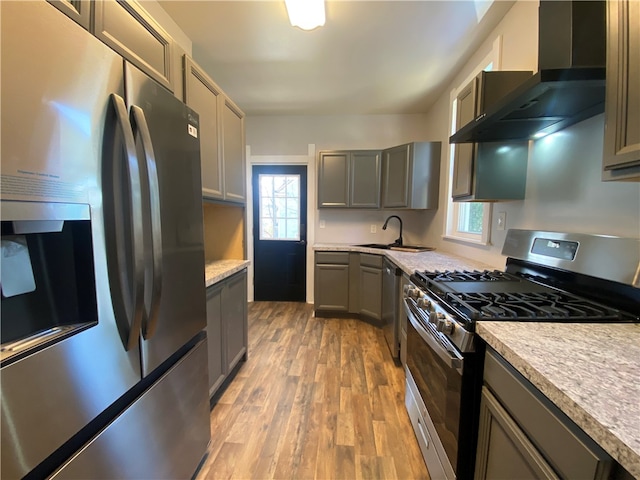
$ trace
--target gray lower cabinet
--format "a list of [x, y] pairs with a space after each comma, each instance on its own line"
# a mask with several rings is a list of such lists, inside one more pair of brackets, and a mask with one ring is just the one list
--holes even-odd
[[636, 1], [607, 1], [607, 64], [605, 110], [605, 126], [603, 168], [603, 180], [640, 180], [640, 3]]
[[486, 387], [483, 387], [481, 401], [480, 414], [481, 436], [478, 453], [478, 466], [476, 474], [476, 479], [519, 479], [523, 480], [550, 479], [559, 478], [555, 473], [536, 448]]
[[382, 155], [382, 208], [405, 209], [437, 209], [438, 203], [441, 142], [414, 142], [383, 150]]
[[378, 255], [354, 252], [340, 252], [319, 251], [315, 252], [315, 271], [314, 308], [316, 312], [321, 313], [354, 314], [380, 324], [382, 317], [382, 256]]
[[226, 370], [229, 372], [246, 356], [248, 340], [247, 315], [247, 274], [245, 270], [228, 278], [224, 289], [222, 293], [222, 314], [223, 336], [225, 347]]
[[208, 356], [209, 386], [210, 397], [220, 386], [225, 378], [226, 371], [223, 344], [222, 319], [222, 291], [224, 287], [224, 281], [207, 288], [206, 292], [207, 298], [206, 310], [207, 312], [207, 334]]
[[382, 293], [383, 281], [382, 264], [383, 256], [361, 253], [359, 256], [359, 277], [358, 281], [359, 295], [359, 304], [357, 310], [359, 314], [365, 316], [370, 319], [380, 322], [382, 319]]
[[247, 278], [246, 269], [207, 288], [207, 335], [209, 379], [209, 390], [210, 398], [214, 395], [241, 359], [246, 359], [248, 339], [247, 334]]
[[318, 171], [318, 208], [378, 208], [380, 204], [380, 185], [381, 159], [380, 151], [323, 151], [319, 152]]
[[316, 311], [337, 312], [349, 312], [349, 252], [316, 252], [315, 256], [314, 289], [314, 307]]
[[485, 359], [476, 462], [475, 479], [501, 479], [505, 478], [532, 479], [578, 478], [583, 479], [609, 479], [615, 466], [612, 458], [538, 390], [496, 352], [488, 347]]
[[126, 59], [170, 91], [174, 91], [173, 69], [177, 68], [172, 55], [175, 47], [173, 38], [148, 14], [141, 4], [134, 0], [47, 0], [53, 5]]

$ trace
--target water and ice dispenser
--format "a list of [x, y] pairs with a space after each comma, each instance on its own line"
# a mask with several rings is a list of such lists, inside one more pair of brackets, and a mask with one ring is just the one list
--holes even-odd
[[78, 331], [89, 327], [98, 321], [90, 213], [89, 205], [75, 204], [1, 201], [1, 228], [0, 277], [1, 303], [1, 360], [3, 365], [18, 359]]

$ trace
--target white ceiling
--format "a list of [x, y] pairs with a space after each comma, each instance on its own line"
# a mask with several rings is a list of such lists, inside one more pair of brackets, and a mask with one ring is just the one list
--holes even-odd
[[284, 1], [221, 1], [159, 0], [160, 4], [192, 41], [194, 59], [247, 115], [308, 114], [389, 114], [426, 112], [447, 86], [452, 77], [497, 24], [512, 5], [513, 1], [459, 0], [437, 1], [376, 1], [330, 0], [326, 1], [326, 25], [310, 32], [289, 26]]

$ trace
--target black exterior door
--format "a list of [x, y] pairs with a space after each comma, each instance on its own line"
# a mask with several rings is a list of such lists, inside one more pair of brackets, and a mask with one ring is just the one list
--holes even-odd
[[254, 277], [254, 300], [259, 301], [306, 301], [306, 237], [307, 215], [307, 167], [296, 165], [262, 165], [253, 167], [252, 177], [253, 199]]

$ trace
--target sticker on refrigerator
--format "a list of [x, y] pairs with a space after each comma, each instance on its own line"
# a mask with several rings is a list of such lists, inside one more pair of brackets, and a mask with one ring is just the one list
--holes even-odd
[[189, 135], [193, 136], [194, 138], [198, 138], [198, 131], [196, 127], [192, 125], [188, 124], [188, 131]]

